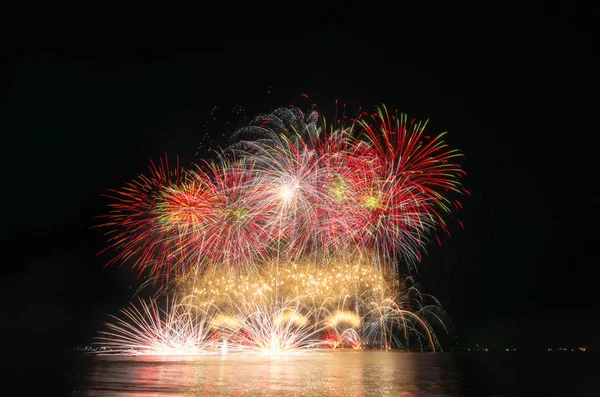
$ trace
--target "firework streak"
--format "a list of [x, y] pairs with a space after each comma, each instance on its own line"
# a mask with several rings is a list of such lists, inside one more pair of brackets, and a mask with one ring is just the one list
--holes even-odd
[[282, 108], [258, 117], [231, 137], [235, 142], [220, 152], [217, 161], [206, 161], [189, 170], [170, 169], [166, 158], [159, 165], [151, 164], [151, 176], [142, 176], [107, 195], [114, 201], [100, 226], [108, 227], [109, 248], [118, 252], [111, 262], [130, 262], [135, 269], [161, 281], [162, 291], [176, 291], [164, 310], [153, 300], [124, 309], [99, 340], [112, 353], [151, 354], [196, 354], [214, 352], [296, 352], [328, 347], [401, 347], [411, 333], [434, 350], [437, 343], [431, 323], [447, 324], [438, 302], [429, 305], [416, 286], [400, 283], [397, 265], [401, 260], [412, 268], [420, 261], [425, 246], [436, 230], [448, 231], [444, 217], [461, 204], [451, 198], [465, 192], [459, 180], [464, 173], [456, 161], [462, 154], [448, 148], [441, 135], [431, 137], [424, 134], [425, 123], [409, 121], [405, 115], [388, 112], [384, 105], [372, 114], [363, 113], [348, 126], [327, 126], [324, 118], [315, 111], [306, 114], [294, 107]]

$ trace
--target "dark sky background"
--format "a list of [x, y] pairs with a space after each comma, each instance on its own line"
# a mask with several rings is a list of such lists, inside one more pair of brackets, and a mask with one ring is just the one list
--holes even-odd
[[[450, 131], [446, 141], [465, 152], [466, 186], [472, 194], [463, 200], [464, 209], [457, 213], [466, 229], [451, 221], [452, 236], [441, 247], [431, 244], [416, 277], [426, 291], [439, 298], [453, 320], [462, 345], [489, 344], [525, 349], [569, 345], [599, 346], [600, 322], [596, 303], [598, 254], [597, 163], [598, 41], [592, 26], [599, 13], [570, 2], [501, 3], [484, 5], [384, 4], [370, 2], [338, 4], [285, 4], [285, 8], [253, 6], [233, 12], [234, 4], [209, 10], [119, 9], [72, 5], [40, 11], [34, 16], [8, 6], [2, 14], [6, 21], [1, 65], [2, 196], [2, 327], [48, 349], [88, 344], [107, 318], [126, 305], [141, 281], [129, 267], [103, 267], [110, 256], [95, 256], [106, 244], [101, 230], [90, 229], [106, 210], [105, 189], [117, 188], [147, 170], [148, 160], [158, 160], [164, 152], [188, 165], [202, 142], [224, 142], [221, 135], [250, 116], [292, 103], [305, 107], [302, 92], [327, 112], [337, 98], [351, 109], [384, 103], [421, 119], [430, 118], [430, 132]], [[240, 102], [245, 111], [237, 115], [233, 110]], [[218, 105], [216, 122], [210, 111]]]

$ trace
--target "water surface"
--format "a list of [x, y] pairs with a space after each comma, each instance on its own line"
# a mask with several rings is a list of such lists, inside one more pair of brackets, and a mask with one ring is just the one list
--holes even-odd
[[150, 356], [138, 357], [80, 356], [75, 359], [72, 368], [67, 374], [67, 394], [78, 396], [134, 396], [139, 397], [162, 396], [499, 396], [600, 395], [600, 386], [596, 356], [592, 353], [559, 354], [493, 353], [412, 353], [397, 351], [353, 351], [347, 350], [318, 355], [274, 357], [254, 356]]

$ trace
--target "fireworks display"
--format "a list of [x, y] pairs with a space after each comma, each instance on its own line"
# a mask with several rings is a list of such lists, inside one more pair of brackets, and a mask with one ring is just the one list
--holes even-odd
[[107, 195], [113, 201], [100, 226], [107, 227], [109, 247], [117, 252], [111, 263], [131, 263], [133, 268], [160, 281], [161, 291], [167, 294], [175, 290], [165, 309], [160, 309], [156, 300], [130, 306], [111, 322], [98, 341], [112, 353], [139, 354], [197, 354], [247, 352], [274, 354], [314, 351], [325, 348], [407, 347], [412, 341], [435, 350], [438, 345], [433, 326], [444, 327], [448, 323], [438, 301], [421, 293], [418, 286], [400, 278], [398, 262], [416, 267], [430, 238], [438, 231], [447, 231], [445, 217], [461, 205], [453, 199], [464, 191], [460, 182], [463, 172], [457, 161], [461, 154], [448, 148], [441, 135], [431, 137], [424, 132], [426, 124], [408, 120], [405, 115], [379, 107], [374, 114], [362, 113], [348, 125], [328, 125], [317, 111], [305, 113], [295, 107], [283, 108], [258, 116], [232, 136], [233, 143], [220, 152], [218, 158], [184, 170], [177, 164], [171, 169], [166, 158], [158, 165], [152, 164], [150, 176], [142, 176]]

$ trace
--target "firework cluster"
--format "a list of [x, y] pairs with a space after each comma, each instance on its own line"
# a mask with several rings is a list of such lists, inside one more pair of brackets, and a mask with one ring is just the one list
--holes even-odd
[[[446, 230], [444, 217], [460, 204], [452, 198], [463, 191], [459, 178], [463, 173], [456, 160], [462, 154], [448, 148], [441, 136], [425, 135], [425, 123], [409, 121], [404, 114], [391, 113], [383, 106], [372, 114], [362, 113], [348, 125], [328, 125], [316, 110], [306, 114], [294, 106], [256, 117], [249, 125], [233, 133], [231, 145], [220, 152], [217, 160], [205, 161], [191, 170], [171, 169], [166, 160], [150, 166], [150, 176], [142, 176], [108, 195], [114, 200], [101, 226], [109, 227], [109, 247], [117, 251], [114, 262], [131, 262], [134, 268], [161, 280], [163, 290], [176, 289], [180, 299], [161, 311], [155, 301], [123, 310], [126, 319], [118, 319], [102, 339], [106, 345], [120, 352], [207, 351], [218, 348], [222, 352], [248, 349], [289, 351], [310, 347], [349, 345], [356, 348], [378, 342], [387, 348], [402, 335], [414, 331], [433, 347], [435, 338], [425, 311], [443, 323], [436, 305], [426, 305], [417, 288], [400, 283], [396, 265], [401, 259], [411, 267], [420, 261], [424, 246], [435, 230]], [[167, 339], [173, 346], [164, 348]]]

